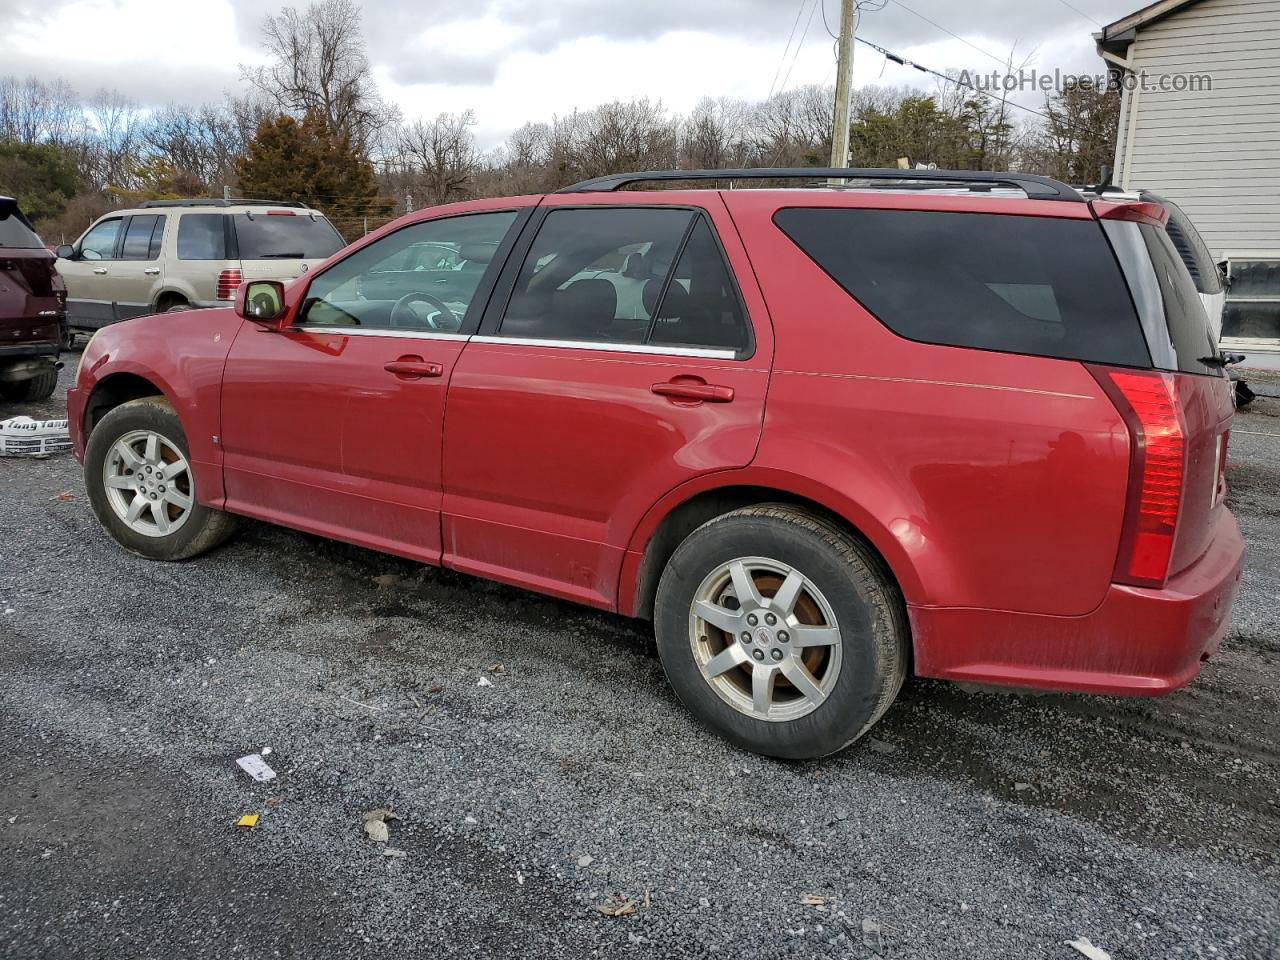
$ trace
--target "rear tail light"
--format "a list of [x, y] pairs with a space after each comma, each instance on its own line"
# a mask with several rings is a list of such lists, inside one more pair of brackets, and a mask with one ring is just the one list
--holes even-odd
[[1220, 436], [1217, 448], [1217, 470], [1213, 506], [1225, 500], [1226, 486], [1226, 465], [1230, 431], [1228, 430]]
[[1130, 438], [1130, 476], [1124, 522], [1113, 581], [1144, 587], [1163, 587], [1167, 579], [1179, 519], [1186, 468], [1185, 434], [1174, 376], [1162, 373], [1093, 369], [1093, 373], [1127, 424]]
[[242, 281], [241, 269], [224, 269], [219, 274], [216, 286], [216, 300], [231, 300]]

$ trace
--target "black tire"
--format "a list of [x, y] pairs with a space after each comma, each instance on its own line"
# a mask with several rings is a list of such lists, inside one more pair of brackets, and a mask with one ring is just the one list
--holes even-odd
[[116, 541], [132, 552], [152, 560], [181, 561], [202, 554], [224, 542], [234, 530], [235, 517], [201, 504], [194, 486], [190, 491], [194, 502], [186, 519], [173, 533], [163, 536], [149, 536], [131, 529], [109, 504], [104, 479], [104, 462], [116, 441], [132, 431], [145, 430], [154, 432], [176, 447], [190, 464], [189, 446], [179, 418], [168, 401], [161, 397], [147, 397], [127, 402], [110, 410], [94, 428], [88, 440], [84, 466], [85, 485], [90, 503], [99, 520]]
[[38, 402], [50, 398], [56, 390], [58, 382], [58, 370], [53, 367], [31, 378], [10, 383], [0, 384], [0, 397], [9, 402]]
[[[900, 591], [880, 558], [859, 539], [819, 515], [786, 504], [765, 504], [740, 509], [711, 520], [696, 530], [676, 549], [660, 580], [655, 605], [655, 629], [659, 654], [676, 695], [692, 713], [733, 743], [752, 752], [787, 759], [811, 759], [837, 752], [863, 735], [888, 709], [904, 682], [909, 662], [909, 630]], [[747, 557], [769, 558], [800, 572], [826, 597], [840, 631], [841, 662], [826, 699], [809, 713], [791, 720], [761, 720], [731, 706], [705, 679], [691, 649], [690, 610], [701, 583], [724, 563]], [[739, 669], [755, 670], [750, 663]]]

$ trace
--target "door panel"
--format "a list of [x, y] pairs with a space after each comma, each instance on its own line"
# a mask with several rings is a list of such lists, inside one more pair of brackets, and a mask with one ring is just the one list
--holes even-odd
[[[441, 449], [446, 390], [453, 368], [486, 303], [492, 275], [506, 256], [505, 238], [519, 219], [520, 211], [496, 209], [493, 201], [475, 201], [368, 239], [315, 275], [297, 297], [283, 329], [266, 330], [247, 321], [232, 346], [224, 375], [222, 434], [227, 509], [436, 564], [440, 558]], [[384, 294], [374, 280], [423, 243], [446, 243], [470, 254], [466, 261], [479, 264], [466, 284], [455, 286], [447, 299], [437, 296], [428, 274], [420, 273], [415, 284]]]
[[75, 259], [58, 259], [57, 266], [67, 286], [67, 312], [69, 325], [80, 329], [95, 330], [116, 320], [112, 287], [112, 271], [117, 265], [116, 259], [123, 220], [119, 216], [98, 221], [77, 241]]
[[[384, 336], [352, 331], [289, 330], [272, 334], [247, 321], [227, 359], [222, 406], [225, 485], [229, 510], [430, 562], [439, 562], [440, 435], [447, 379], [466, 337]], [[408, 377], [384, 368], [406, 357], [438, 365], [438, 376]]]
[[[453, 373], [445, 435], [445, 566], [533, 588], [595, 606], [612, 608], [625, 546], [644, 513], [670, 489], [699, 474], [746, 465], [753, 457], [761, 427], [768, 371], [764, 363], [631, 354], [603, 349], [577, 349], [504, 343], [490, 337], [469, 343]], [[693, 378], [733, 390], [732, 402], [701, 402], [659, 395], [653, 386]]]
[[[670, 490], [697, 475], [748, 465], [759, 441], [773, 342], [754, 278], [740, 269], [741, 245], [717, 197], [698, 194], [696, 203], [673, 193], [648, 196], [629, 207], [592, 198], [546, 197], [542, 220], [533, 224], [498, 281], [490, 316], [459, 358], [451, 381], [444, 439], [444, 563], [451, 567], [605, 608], [614, 608], [623, 554], [643, 515]], [[726, 253], [737, 275], [736, 283], [723, 260]]]
[[159, 256], [166, 219], [163, 215], [133, 215], [127, 220], [117, 259], [110, 267], [110, 289], [114, 303], [115, 319], [124, 320], [152, 312], [155, 295], [163, 279], [163, 263]]

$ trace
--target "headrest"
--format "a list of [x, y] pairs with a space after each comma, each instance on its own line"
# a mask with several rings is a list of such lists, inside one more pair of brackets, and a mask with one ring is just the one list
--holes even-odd
[[459, 255], [463, 260], [488, 264], [496, 253], [496, 244], [477, 242], [460, 244]]

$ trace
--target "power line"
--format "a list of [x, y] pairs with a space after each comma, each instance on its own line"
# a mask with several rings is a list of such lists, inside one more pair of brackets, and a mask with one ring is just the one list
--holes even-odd
[[803, 32], [796, 46], [790, 67], [789, 67], [777, 92], [780, 93], [784, 91], [789, 80], [791, 74], [798, 60], [799, 55], [802, 50], [812, 24], [815, 12], [823, 0], [814, 0]]
[[1059, 2], [1074, 12], [1082, 18], [1087, 20], [1100, 28], [1104, 26], [1093, 18], [1070, 3], [1066, 0], [1059, 0]]
[[952, 83], [998, 102], [1014, 107], [1047, 120], [1053, 120], [1050, 116], [1034, 109], [1020, 104], [1010, 99], [997, 97], [989, 92], [980, 89], [955, 77], [942, 73], [893, 53], [886, 48], [860, 37], [854, 37], [857, 41], [874, 49], [889, 60], [899, 64], [936, 77], [944, 81]]
[[1003, 66], [1008, 66], [1008, 61], [1000, 58], [950, 30], [933, 20], [921, 14], [904, 4], [899, 0], [892, 0], [898, 6], [915, 16], [991, 59]]
[[855, 40], [881, 53], [886, 59], [896, 63], [936, 77], [946, 82], [955, 84], [1003, 105], [1007, 105], [1054, 123], [1062, 124], [1072, 135], [1081, 131], [1079, 125], [1071, 122], [1065, 117], [1056, 118], [1007, 98], [1003, 98], [964, 82], [957, 77], [950, 76], [900, 56], [877, 44], [858, 36]]
[[800, 0], [790, 33], [777, 67], [769, 89], [769, 93], [766, 99], [772, 97], [781, 70], [791, 46], [792, 41], [807, 0]]

